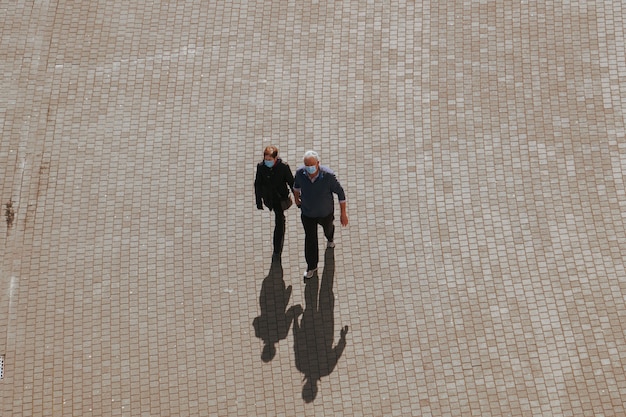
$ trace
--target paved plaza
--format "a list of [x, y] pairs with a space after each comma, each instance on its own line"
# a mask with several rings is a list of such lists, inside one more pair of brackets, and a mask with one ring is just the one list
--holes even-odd
[[[396, 0], [314, 0], [44, 1], [0, 0], [0, 327], [0, 416], [450, 416], [531, 416], [622, 417], [626, 415], [626, 109], [625, 5], [620, 1]], [[336, 228], [336, 248], [328, 250], [320, 240], [320, 270], [305, 283], [304, 240], [298, 207], [289, 208], [283, 258], [272, 259], [273, 213], [256, 210], [253, 182], [266, 145], [275, 144], [294, 171], [306, 150], [316, 149], [346, 190], [349, 226]]]

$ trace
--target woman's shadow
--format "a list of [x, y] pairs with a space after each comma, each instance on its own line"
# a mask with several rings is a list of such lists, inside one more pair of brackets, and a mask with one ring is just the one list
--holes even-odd
[[299, 323], [297, 315], [294, 320], [294, 345], [296, 366], [304, 375], [305, 382], [302, 393], [303, 398], [308, 404], [316, 398], [318, 390], [317, 384], [321, 378], [330, 374], [334, 369], [346, 345], [346, 335], [348, 331], [348, 325], [341, 328], [339, 342], [333, 348], [334, 338], [334, 295], [332, 290], [335, 270], [334, 249], [328, 248], [325, 253], [324, 259], [325, 263], [320, 286], [317, 273], [311, 278], [306, 280], [305, 293], [306, 306]]
[[280, 255], [274, 255], [268, 275], [263, 281], [259, 298], [260, 304], [261, 314], [252, 321], [256, 336], [264, 341], [264, 346], [261, 357], [264, 362], [268, 362], [272, 360], [276, 353], [276, 343], [287, 337], [292, 322], [297, 314], [301, 313], [302, 309], [301, 305], [293, 306], [287, 309], [288, 304], [292, 291], [292, 286], [286, 287], [283, 278], [283, 272]]

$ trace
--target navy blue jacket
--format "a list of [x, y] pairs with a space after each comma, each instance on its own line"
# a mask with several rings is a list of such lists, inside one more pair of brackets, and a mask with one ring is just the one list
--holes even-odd
[[300, 192], [302, 214], [307, 217], [326, 217], [334, 212], [334, 202], [333, 193], [337, 195], [340, 203], [346, 200], [345, 193], [343, 188], [337, 179], [335, 173], [328, 167], [320, 165], [318, 175], [312, 183], [310, 177], [303, 167], [297, 169], [294, 179], [294, 190]]

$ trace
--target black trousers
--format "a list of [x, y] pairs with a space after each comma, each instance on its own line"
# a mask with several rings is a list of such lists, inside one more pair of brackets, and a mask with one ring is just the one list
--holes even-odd
[[311, 270], [317, 268], [319, 259], [318, 236], [318, 225], [322, 226], [324, 234], [327, 240], [333, 241], [335, 229], [334, 222], [334, 214], [332, 213], [325, 217], [308, 217], [304, 215], [301, 215], [301, 220], [304, 228], [305, 236], [305, 257], [307, 264], [307, 270]]
[[273, 239], [274, 254], [282, 254], [285, 232], [285, 228], [286, 220], [284, 212], [281, 207], [280, 202], [275, 202], [273, 209], [275, 216], [275, 225]]

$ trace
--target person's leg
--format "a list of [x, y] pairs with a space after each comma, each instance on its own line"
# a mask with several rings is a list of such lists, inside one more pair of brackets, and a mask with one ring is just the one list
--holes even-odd
[[332, 212], [330, 215], [320, 219], [320, 223], [323, 228], [324, 234], [329, 243], [334, 241], [334, 234], [335, 230], [334, 221], [334, 215]]
[[278, 209], [274, 208], [275, 218], [275, 226], [273, 240], [274, 254], [282, 254], [283, 245], [284, 241], [286, 219], [285, 218], [284, 212], [279, 206]]
[[317, 225], [318, 223], [316, 218], [311, 218], [301, 215], [301, 218], [305, 234], [305, 257], [307, 264], [307, 271], [314, 270], [317, 266], [319, 260], [318, 245], [318, 234]]

